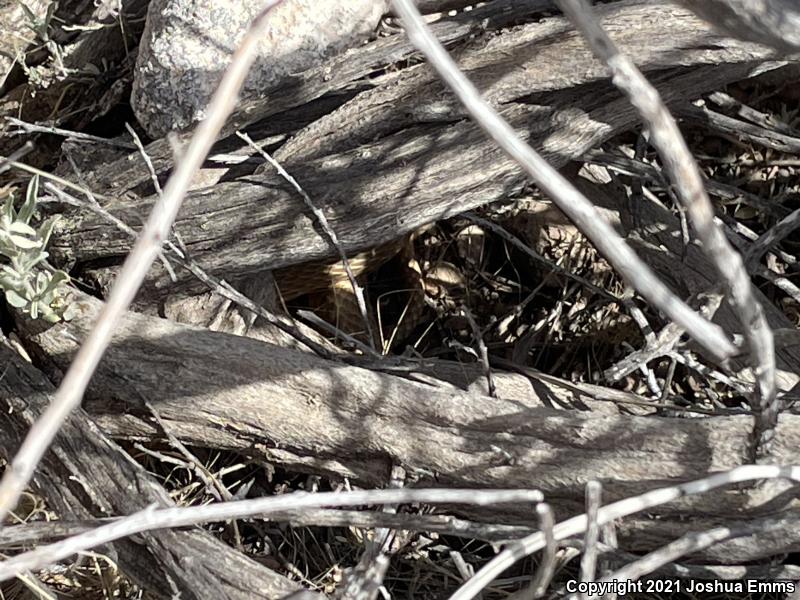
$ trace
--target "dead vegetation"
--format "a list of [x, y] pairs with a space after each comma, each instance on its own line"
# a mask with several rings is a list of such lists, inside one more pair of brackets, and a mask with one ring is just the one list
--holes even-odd
[[[39, 464], [24, 496], [0, 529], [0, 551], [7, 558], [0, 597], [277, 598], [295, 594], [374, 598], [382, 584], [392, 597], [442, 598], [455, 593], [486, 598], [567, 596], [567, 581], [624, 577], [695, 581], [800, 580], [800, 520], [795, 502], [800, 424], [794, 408], [800, 371], [797, 213], [800, 195], [800, 119], [796, 54], [723, 36], [683, 7], [632, 0], [601, 3], [595, 8], [606, 31], [661, 94], [697, 162], [713, 211], [700, 223], [658, 135], [611, 83], [606, 68], [553, 3], [541, 0], [419, 1], [432, 30], [503, 119], [560, 173], [558, 186], [519, 164], [488, 138], [403, 33], [396, 16], [386, 16], [373, 39], [237, 106], [190, 185], [174, 224], [129, 311], [122, 314], [79, 407], [69, 414]], [[23, 199], [32, 179], [38, 185], [36, 222], [58, 215], [43, 272], [66, 271], [72, 279], [57, 308], [68, 318], [54, 324], [31, 319], [29, 306], [9, 296], [2, 314], [0, 455], [9, 465], [32, 427], [66, 392], [60, 386], [119, 279], [122, 264], [154, 205], [170, 195], [169, 180], [187, 159], [192, 131], [149, 140], [127, 105], [147, 1], [131, 0], [113, 10], [77, 0], [63, 0], [41, 19], [27, 14], [30, 37], [0, 86], [0, 171], [3, 198]], [[608, 247], [615, 241], [568, 219], [553, 198], [568, 188], [589, 198], [602, 218], [650, 270], [669, 298]], [[479, 505], [477, 492], [446, 496], [454, 490], [537, 489], [545, 501]], [[387, 494], [340, 506], [324, 494], [387, 488]], [[172, 527], [154, 524], [170, 505], [198, 509]], [[90, 542], [79, 537], [131, 522], [142, 528]], [[33, 243], [34, 233], [4, 224], [10, 243]], [[58, 556], [57, 540], [74, 540], [80, 550]], [[743, 258], [738, 272], [723, 249], [727, 243]], [[44, 558], [14, 566], [37, 547]], [[586, 499], [593, 482], [601, 483], [601, 499]], [[230, 505], [230, 516], [201, 511]], [[664, 487], [662, 500], [645, 495]]]

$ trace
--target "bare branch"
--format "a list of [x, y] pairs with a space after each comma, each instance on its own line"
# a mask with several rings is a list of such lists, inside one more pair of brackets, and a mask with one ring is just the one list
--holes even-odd
[[[725, 472], [717, 473], [706, 478], [671, 487], [657, 489], [638, 496], [621, 500], [598, 509], [597, 524], [604, 525], [613, 521], [675, 500], [688, 495], [705, 493], [723, 486], [752, 480], [785, 478], [800, 483], [800, 466], [745, 465]], [[537, 532], [506, 548], [479, 571], [474, 578], [467, 582], [452, 595], [450, 600], [471, 600], [500, 574], [519, 560], [545, 547], [546, 539], [543, 532]], [[585, 532], [588, 525], [588, 518], [585, 513], [562, 522], [554, 527], [555, 540], [562, 540]]]
[[6, 580], [23, 571], [40, 569], [52, 563], [88, 549], [139, 533], [156, 529], [183, 527], [202, 523], [261, 516], [307, 508], [321, 508], [350, 507], [372, 504], [400, 504], [417, 503], [486, 506], [503, 503], [539, 503], [544, 498], [540, 492], [533, 490], [507, 490], [485, 491], [470, 489], [389, 489], [383, 490], [320, 493], [312, 494], [304, 492], [268, 497], [197, 506], [157, 509], [155, 505], [127, 517], [70, 538], [23, 553], [0, 563], [0, 581]]
[[0, 524], [16, 504], [24, 488], [30, 480], [37, 465], [66, 418], [80, 403], [88, 383], [109, 343], [118, 321], [130, 305], [169, 232], [195, 172], [199, 169], [228, 117], [235, 108], [238, 93], [254, 60], [258, 43], [267, 24], [269, 12], [283, 0], [267, 0], [263, 9], [256, 17], [244, 37], [209, 104], [207, 118], [200, 123], [162, 196], [154, 206], [146, 224], [123, 266], [116, 283], [93, 329], [67, 372], [48, 409], [32, 427], [12, 462], [8, 465], [0, 484]]
[[588, 200], [566, 179], [520, 138], [513, 129], [480, 95], [476, 88], [461, 72], [445, 50], [432, 34], [410, 0], [394, 0], [395, 9], [401, 16], [409, 38], [423, 52], [442, 78], [454, 92], [473, 118], [495, 142], [525, 170], [538, 185], [596, 246], [622, 276], [644, 297], [692, 334], [699, 343], [716, 359], [723, 362], [738, 352], [720, 327], [702, 318], [675, 295], [634, 252]]
[[795, 0], [682, 0], [683, 4], [724, 32], [742, 39], [762, 43], [787, 52], [795, 52], [800, 49], [800, 7]]
[[776, 398], [776, 363], [772, 333], [761, 305], [754, 295], [750, 279], [741, 256], [729, 243], [724, 232], [714, 221], [714, 210], [706, 192], [700, 171], [678, 127], [656, 89], [649, 83], [629, 58], [621, 53], [599, 23], [587, 0], [559, 0], [559, 4], [583, 35], [594, 52], [608, 67], [612, 74], [614, 83], [628, 98], [650, 130], [651, 141], [658, 151], [679, 198], [707, 254], [726, 287], [729, 300], [741, 323], [750, 351], [750, 361], [755, 373], [757, 384], [751, 399], [751, 405], [756, 417], [753, 445], [753, 458], [764, 456], [773, 437], [780, 406]]
[[0, 175], [16, 163], [31, 151], [33, 150], [33, 144], [28, 140], [25, 144], [16, 150], [8, 157], [4, 157], [0, 156]]
[[542, 560], [531, 585], [531, 598], [537, 599], [544, 596], [555, 572], [557, 546], [554, 534], [555, 519], [552, 510], [548, 504], [543, 503], [536, 506], [536, 510], [539, 518], [540, 527], [545, 539], [545, 545]]
[[602, 484], [598, 481], [591, 481], [587, 483], [585, 492], [586, 496], [586, 503], [587, 525], [584, 537], [584, 546], [580, 564], [580, 580], [584, 582], [594, 581], [595, 577], [598, 553], [599, 527], [597, 519], [597, 515], [601, 505], [602, 489]]

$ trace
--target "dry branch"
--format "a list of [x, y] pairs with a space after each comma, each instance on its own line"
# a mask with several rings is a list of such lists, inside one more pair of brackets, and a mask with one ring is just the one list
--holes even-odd
[[600, 24], [587, 0], [559, 0], [559, 4], [573, 21], [597, 56], [608, 66], [614, 83], [626, 96], [640, 114], [649, 131], [651, 142], [661, 157], [667, 174], [696, 234], [727, 292], [727, 297], [738, 317], [750, 350], [750, 363], [756, 378], [756, 384], [750, 400], [756, 419], [753, 444], [753, 457], [763, 458], [767, 455], [780, 407], [776, 399], [774, 341], [763, 308], [755, 297], [754, 288], [741, 256], [726, 238], [722, 228], [714, 220], [715, 212], [704, 186], [701, 172], [676, 124], [657, 91], [651, 86], [628, 56], [622, 53]]
[[[411, 67], [382, 88], [362, 94], [302, 132], [275, 154], [325, 213], [348, 253], [387, 242], [424, 224], [502, 198], [521, 189], [525, 181], [515, 164], [483, 137], [474, 125], [461, 121], [463, 113], [424, 67]], [[483, 47], [465, 48], [460, 58], [466, 72], [494, 102], [503, 103], [502, 115], [557, 168], [636, 122], [633, 111], [602, 85], [591, 94], [574, 86], [599, 81], [605, 74], [562, 19], [548, 19], [503, 33]], [[303, 206], [277, 175], [260, 173], [190, 193], [175, 227], [194, 259], [213, 275], [234, 278], [336, 254], [316, 231]], [[699, 20], [680, 10], [628, 2], [609, 5], [608, 24], [631, 34], [622, 46], [649, 71], [687, 65], [714, 64], [719, 66], [655, 76], [655, 82], [668, 101], [682, 100], [744, 77], [769, 53], [754, 46], [715, 38]], [[106, 261], [125, 254], [131, 245], [127, 237], [91, 215], [77, 214], [64, 222], [53, 242], [52, 253], [64, 262]], [[126, 190], [131, 182], [150, 180], [138, 157], [110, 165], [91, 181], [103, 189]], [[140, 222], [154, 199], [118, 198], [105, 207], [134, 227]], [[161, 174], [169, 165], [165, 148], [147, 148]], [[165, 272], [154, 272], [152, 284], [169, 286]], [[192, 275], [179, 271], [180, 284], [190, 285]], [[541, 94], [532, 105], [529, 95]], [[273, 107], [269, 94], [264, 105]]]
[[[573, 412], [542, 407], [572, 402], [574, 385], [535, 381], [533, 396], [509, 400], [431, 386], [247, 339], [185, 326], [129, 312], [87, 394], [87, 408], [110, 435], [135, 439], [158, 439], [161, 431], [151, 423], [144, 401], [152, 402], [175, 436], [186, 444], [234, 450], [304, 471], [347, 476], [366, 484], [385, 482], [392, 464], [401, 464], [410, 475], [449, 486], [522, 487], [535, 483], [562, 517], [582, 509], [584, 484], [593, 478], [603, 482], [608, 500], [747, 463], [746, 440], [754, 420], [747, 416], [683, 419]], [[658, 520], [627, 521], [622, 531], [628, 544], [637, 550], [649, 550], [693, 527], [713, 526], [720, 517], [745, 521], [754, 515], [746, 507], [759, 504], [753, 496], [736, 491], [689, 499], [657, 510]], [[40, 333], [29, 332], [29, 342], [43, 361], [50, 360], [54, 373], [67, 364], [99, 307], [94, 300], [82, 301], [83, 316], [69, 324], [61, 324]], [[782, 536], [750, 537], [710, 549], [707, 556], [723, 562], [745, 560], [794, 548], [800, 541], [796, 515], [790, 510], [781, 514], [788, 524]], [[795, 415], [783, 415], [777, 428], [774, 461], [789, 464], [800, 462], [800, 423]], [[790, 499], [774, 499], [771, 510], [781, 510]], [[473, 379], [482, 379], [481, 369], [474, 369]], [[682, 519], [692, 513], [691, 525]]]
[[291, 509], [315, 509], [327, 507], [352, 507], [361, 505], [414, 504], [493, 506], [508, 503], [521, 504], [527, 508], [543, 501], [541, 493], [535, 490], [411, 489], [390, 489], [386, 490], [361, 490], [313, 493], [303, 492], [180, 507], [150, 507], [57, 542], [22, 553], [0, 564], [0, 581], [6, 580], [21, 572], [38, 570], [72, 555], [104, 544], [145, 532], [162, 529], [171, 529], [241, 518], [264, 516], [268, 518], [275, 514], [282, 514]]
[[30, 480], [38, 463], [69, 414], [79, 406], [85, 389], [109, 341], [118, 320], [131, 304], [170, 231], [192, 178], [201, 166], [226, 120], [236, 106], [236, 97], [255, 58], [257, 43], [266, 26], [269, 12], [283, 0], [268, 0], [254, 19], [242, 40], [209, 103], [207, 116], [200, 124], [181, 158], [181, 163], [169, 181], [162, 196], [155, 202], [145, 225], [122, 266], [120, 277], [109, 294], [108, 302], [99, 315], [96, 323], [65, 375], [50, 406], [34, 424], [0, 480], [0, 523], [16, 504], [24, 488]]
[[[34, 484], [49, 506], [63, 518], [76, 519], [124, 515], [143, 509], [149, 505], [172, 506], [169, 496], [148, 473], [102, 433], [81, 408], [69, 417], [34, 476]], [[171, 531], [151, 532], [135, 540], [126, 540], [115, 543], [112, 551], [124, 572], [145, 588], [167, 598], [174, 596], [169, 580], [187, 597], [199, 600], [213, 593], [215, 597], [230, 599], [275, 598], [299, 589], [298, 585], [258, 564], [201, 530]], [[0, 384], [0, 453], [7, 460], [11, 459], [21, 443], [23, 435], [41, 415], [52, 399], [54, 387], [43, 375], [2, 343], [0, 350], [4, 371]]]

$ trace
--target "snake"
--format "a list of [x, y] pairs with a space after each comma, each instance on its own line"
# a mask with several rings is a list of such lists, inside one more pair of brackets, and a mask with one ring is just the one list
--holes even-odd
[[[317, 298], [316, 310], [322, 318], [329, 322], [345, 333], [363, 339], [365, 335], [365, 328], [352, 285], [341, 260], [329, 259], [330, 260], [313, 261], [275, 270], [273, 274], [277, 287], [285, 303], [307, 295]], [[356, 253], [348, 258], [350, 268], [359, 283], [363, 285], [365, 278], [399, 254], [411, 251], [413, 235], [406, 235], [391, 242]], [[367, 311], [374, 332], [378, 330], [374, 304], [367, 302]]]

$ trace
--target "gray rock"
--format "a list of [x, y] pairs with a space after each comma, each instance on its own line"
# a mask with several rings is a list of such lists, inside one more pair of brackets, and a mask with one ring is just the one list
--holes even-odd
[[744, 40], [761, 43], [775, 48], [783, 52], [795, 53], [800, 49], [800, 2], [796, 0], [682, 0], [682, 3], [724, 33]]
[[[131, 100], [135, 115], [151, 136], [160, 137], [169, 131], [184, 129], [203, 118], [205, 108], [234, 52], [253, 18], [264, 4], [263, 0], [152, 0], [138, 56]], [[277, 86], [295, 74], [317, 65], [330, 55], [343, 51], [369, 36], [388, 7], [388, 0], [288, 0], [272, 10], [268, 31], [259, 49], [259, 56], [251, 71], [241, 97], [256, 98], [260, 91]]]

